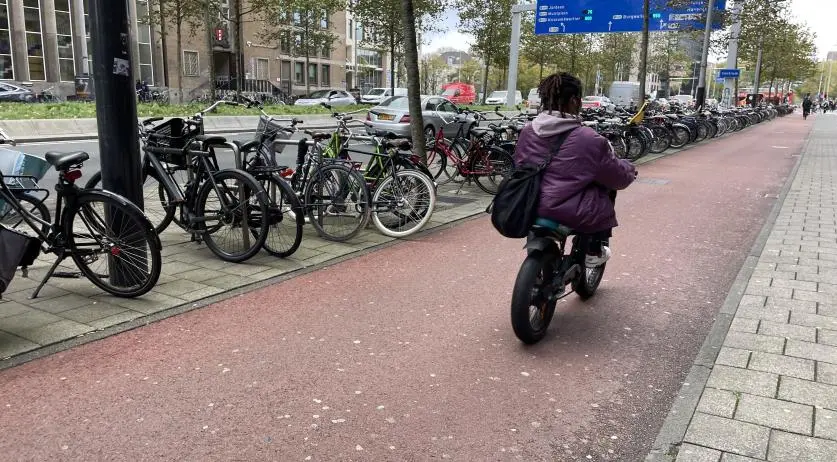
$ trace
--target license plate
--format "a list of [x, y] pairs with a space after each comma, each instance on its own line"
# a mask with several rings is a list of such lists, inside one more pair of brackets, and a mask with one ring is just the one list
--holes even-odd
[[392, 121], [394, 118], [394, 116], [389, 114], [379, 114], [378, 116], [378, 120], [387, 121]]

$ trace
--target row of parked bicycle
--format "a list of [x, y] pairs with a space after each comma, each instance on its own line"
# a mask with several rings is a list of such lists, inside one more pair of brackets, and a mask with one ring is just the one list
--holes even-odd
[[[322, 238], [333, 241], [351, 240], [371, 221], [381, 233], [398, 239], [419, 231], [429, 222], [436, 205], [437, 186], [447, 183], [474, 184], [487, 193], [495, 194], [501, 181], [514, 167], [513, 156], [517, 134], [533, 114], [520, 114], [509, 117], [496, 110], [497, 119], [487, 113], [465, 110], [446, 122], [457, 130], [442, 129], [427, 143], [427, 164], [413, 154], [411, 142], [392, 133], [377, 131], [370, 122], [354, 119], [354, 113], [332, 113], [338, 127], [325, 131], [304, 130], [300, 120], [275, 118], [262, 111], [254, 139], [244, 143], [204, 134], [204, 115], [222, 104], [235, 105], [242, 103], [219, 101], [203, 111], [187, 118], [150, 118], [138, 124], [143, 149], [142, 170], [145, 213], [121, 196], [102, 190], [102, 175], [96, 172], [82, 189], [76, 185], [86, 153], [48, 154], [45, 160], [59, 172], [55, 218], [51, 218], [36, 177], [7, 176], [0, 181], [0, 243], [11, 230], [27, 225], [38, 237], [25, 236], [29, 253], [12, 267], [31, 265], [39, 249], [58, 257], [41, 284], [46, 282], [63, 259], [72, 257], [82, 274], [108, 293], [128, 297], [140, 296], [156, 284], [161, 265], [159, 234], [175, 223], [197, 242], [204, 242], [217, 257], [230, 262], [244, 262], [263, 249], [278, 257], [289, 257], [300, 247], [304, 226], [310, 223]], [[619, 154], [631, 159], [731, 132], [790, 112], [790, 108], [763, 108], [702, 113], [638, 114], [607, 118], [595, 112], [584, 113], [585, 123], [609, 138]], [[221, 151], [232, 151], [236, 168], [219, 168], [218, 156]], [[277, 158], [287, 148], [296, 149], [295, 165], [283, 165]], [[0, 261], [0, 294], [5, 289], [3, 271], [11, 264]], [[291, 140], [292, 135], [302, 133], [303, 139]], [[367, 163], [356, 159], [368, 155]]]

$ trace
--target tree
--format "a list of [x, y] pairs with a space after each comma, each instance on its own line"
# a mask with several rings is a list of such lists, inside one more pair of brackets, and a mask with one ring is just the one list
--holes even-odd
[[[182, 61], [183, 49], [183, 35], [185, 27], [191, 24], [191, 35], [195, 34], [195, 27], [207, 10], [209, 4], [204, 0], [152, 0], [149, 4], [150, 10], [155, 8], [159, 15], [159, 20], [156, 24], [160, 24], [163, 53], [163, 58], [166, 63], [165, 69], [168, 68], [167, 52], [168, 44], [168, 36], [166, 32], [169, 25], [173, 25], [175, 30], [176, 55], [175, 59], [176, 77], [176, 86], [182, 101], [182, 87], [183, 65]], [[171, 83], [167, 74], [166, 83], [170, 87]]]
[[448, 79], [447, 73], [448, 68], [447, 64], [438, 56], [426, 56], [421, 60], [422, 94], [434, 94], [438, 93], [440, 85], [443, 83], [442, 79]]
[[482, 59], [485, 70], [483, 78], [483, 101], [487, 94], [488, 79], [490, 71], [492, 65], [500, 67], [507, 66], [511, 27], [511, 14], [512, 0], [487, 0], [480, 2], [465, 0], [457, 0], [457, 4], [460, 14], [459, 28], [461, 32], [469, 34], [475, 38], [472, 47], [473, 53]]
[[520, 50], [521, 58], [538, 67], [538, 78], [543, 79], [546, 68], [551, 64], [556, 64], [563, 54], [563, 50], [566, 45], [566, 36], [558, 35], [537, 36], [534, 33], [535, 24], [533, 15], [530, 15], [522, 21], [521, 28], [521, 39]]
[[[380, 51], [387, 51], [390, 56], [390, 70], [392, 74], [390, 86], [395, 87], [397, 66], [396, 61], [402, 53], [405, 42], [405, 32], [402, 0], [349, 0], [349, 9], [357, 21], [363, 25], [365, 33], [364, 38], [365, 44]], [[413, 0], [412, 4], [415, 21], [415, 27], [417, 35], [435, 30], [440, 18], [445, 12], [444, 0]]]
[[639, 43], [640, 37], [635, 34], [624, 33], [616, 33], [614, 34], [602, 34], [599, 38], [597, 45], [598, 50], [598, 57], [597, 62], [601, 66], [602, 76], [602, 85], [621, 79], [627, 80], [631, 69], [634, 63], [634, 53]]
[[[244, 68], [242, 36], [243, 23], [264, 20], [264, 13], [276, 5], [279, 0], [229, 0], [229, 4], [218, 0], [199, 0], [204, 4], [210, 19], [217, 15], [220, 19], [229, 23], [232, 30], [232, 41], [236, 75], [236, 93], [239, 97], [244, 85]], [[208, 23], [206, 27], [211, 27]]]
[[680, 45], [682, 34], [678, 32], [664, 32], [653, 35], [650, 46], [651, 52], [649, 62], [650, 66], [655, 69], [659, 77], [661, 84], [661, 88], [666, 98], [670, 96], [671, 92], [671, 79], [676, 71], [686, 66], [691, 61], [685, 53]]
[[310, 93], [311, 80], [309, 71], [310, 63], [310, 57], [332, 52], [333, 44], [337, 37], [331, 31], [329, 27], [331, 15], [342, 5], [338, 0], [274, 0], [265, 9], [264, 29], [261, 36], [269, 40], [291, 42], [289, 47], [294, 56], [305, 57], [306, 93]]
[[402, 0], [402, 19], [404, 42], [405, 63], [407, 70], [407, 95], [411, 124], [411, 132], [414, 152], [423, 164], [427, 165], [427, 157], [425, 149], [425, 138], [420, 91], [416, 21], [413, 4], [413, 0]]

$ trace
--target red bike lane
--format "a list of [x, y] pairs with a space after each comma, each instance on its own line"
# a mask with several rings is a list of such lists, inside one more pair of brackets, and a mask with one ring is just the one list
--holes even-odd
[[524, 257], [522, 242], [502, 239], [484, 217], [207, 307], [0, 372], [0, 451], [7, 460], [430, 460], [641, 460], [647, 452], [717, 312], [796, 159], [811, 125], [793, 116], [640, 167], [640, 180], [616, 198], [620, 222], [612, 241], [614, 253], [598, 295], [584, 303], [573, 294], [561, 302], [546, 339], [528, 348], [515, 339], [509, 321], [509, 300], [516, 272]]

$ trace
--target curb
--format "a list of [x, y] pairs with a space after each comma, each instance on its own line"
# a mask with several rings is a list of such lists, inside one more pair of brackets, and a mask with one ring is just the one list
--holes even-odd
[[796, 176], [805, 152], [810, 142], [811, 136], [810, 131], [802, 147], [800, 155], [780, 191], [776, 202], [769, 213], [730, 289], [690, 369], [654, 442], [645, 462], [674, 462], [678, 452], [714, 365], [715, 360], [726, 337], [741, 300], [768, 238], [773, 228]]

